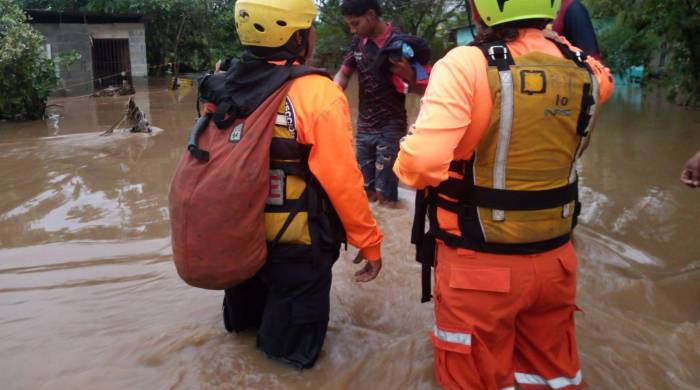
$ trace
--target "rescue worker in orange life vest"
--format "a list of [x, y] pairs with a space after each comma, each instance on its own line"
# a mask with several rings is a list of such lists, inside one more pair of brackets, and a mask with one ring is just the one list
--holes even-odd
[[[431, 335], [434, 352], [434, 368], [437, 382], [446, 389], [578, 389], [583, 385], [574, 328], [577, 258], [570, 240], [579, 210], [576, 163], [587, 145], [601, 104], [609, 98], [614, 86], [609, 70], [560, 38], [549, 40], [542, 30], [557, 14], [562, 0], [472, 0], [471, 5], [481, 29], [473, 46], [455, 48], [435, 65], [413, 132], [402, 142], [394, 171], [404, 183], [418, 190], [413, 242], [417, 244], [419, 258], [427, 268], [435, 261], [435, 322]], [[430, 267], [427, 271], [425, 300], [430, 300]], [[424, 213], [426, 208], [431, 227], [425, 235]]]
[[[255, 278], [225, 291], [224, 320], [227, 330], [239, 332], [249, 328], [258, 328], [257, 346], [271, 358], [301, 368], [311, 368], [319, 356], [328, 326], [332, 266], [338, 257], [341, 242], [346, 242], [360, 249], [354, 263], [365, 262], [355, 276], [357, 282], [368, 282], [376, 278], [381, 268], [381, 243], [384, 238], [371, 213], [361, 174], [354, 156], [349, 105], [344, 94], [328, 75], [309, 74], [294, 79], [278, 110], [271, 150], [271, 164], [280, 170], [283, 180], [284, 206], [267, 207], [265, 214], [265, 225], [268, 243], [280, 239], [269, 253], [267, 261]], [[312, 23], [317, 13], [313, 0], [238, 0], [235, 5], [235, 22], [238, 36], [252, 58], [263, 58], [280, 66], [301, 66], [311, 55], [316, 41]], [[226, 77], [237, 77], [238, 92], [254, 94], [263, 89], [267, 80], [240, 73], [243, 68], [233, 64]], [[292, 208], [301, 203], [301, 208], [288, 225], [284, 227]]]

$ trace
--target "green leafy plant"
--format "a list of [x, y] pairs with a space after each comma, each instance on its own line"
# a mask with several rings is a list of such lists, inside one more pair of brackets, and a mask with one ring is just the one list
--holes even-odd
[[73, 50], [69, 52], [61, 53], [54, 58], [54, 62], [58, 64], [61, 69], [65, 72], [68, 72], [69, 68], [76, 62], [82, 58], [82, 54], [76, 50]]
[[49, 94], [56, 85], [56, 78], [53, 61], [45, 57], [42, 47], [43, 37], [27, 23], [27, 18], [15, 0], [0, 0], [0, 92], [0, 119], [19, 120], [35, 119], [43, 116]]
[[[613, 25], [600, 33], [601, 48], [605, 62], [618, 72], [634, 65], [645, 65], [648, 69], [656, 56], [667, 59], [661, 70], [661, 80], [673, 100], [681, 105], [700, 106], [700, 42], [697, 38], [700, 31], [700, 0], [635, 0], [624, 2], [609, 0], [585, 0], [594, 17], [614, 20]], [[658, 75], [647, 72], [648, 77]]]

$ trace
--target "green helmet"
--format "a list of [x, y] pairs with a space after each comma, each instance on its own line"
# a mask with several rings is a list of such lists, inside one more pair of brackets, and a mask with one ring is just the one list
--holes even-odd
[[475, 6], [478, 13], [484, 24], [490, 27], [496, 25], [514, 21], [529, 19], [555, 19], [559, 11], [562, 0], [473, 0]]

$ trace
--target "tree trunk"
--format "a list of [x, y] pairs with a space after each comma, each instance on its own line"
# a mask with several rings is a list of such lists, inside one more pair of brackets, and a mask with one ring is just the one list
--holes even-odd
[[173, 91], [179, 87], [177, 82], [179, 74], [179, 46], [182, 33], [184, 29], [184, 26], [187, 20], [187, 14], [183, 15], [183, 16], [179, 26], [175, 44], [175, 49], [173, 77], [171, 88]]

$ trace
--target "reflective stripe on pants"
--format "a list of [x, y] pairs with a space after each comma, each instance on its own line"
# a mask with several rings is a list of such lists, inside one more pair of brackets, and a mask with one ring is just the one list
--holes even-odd
[[563, 377], [559, 377], [551, 379], [546, 379], [540, 375], [515, 372], [515, 378], [517, 383], [525, 385], [542, 385], [550, 387], [552, 389], [559, 389], [571, 386], [579, 386], [582, 382], [582, 374], [580, 369], [573, 378]]

